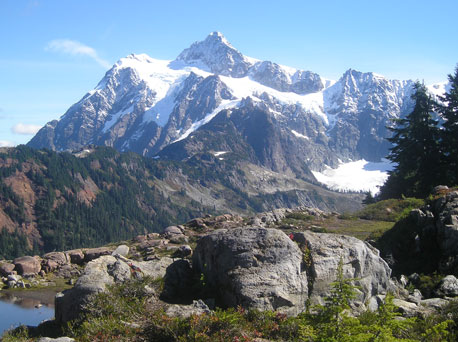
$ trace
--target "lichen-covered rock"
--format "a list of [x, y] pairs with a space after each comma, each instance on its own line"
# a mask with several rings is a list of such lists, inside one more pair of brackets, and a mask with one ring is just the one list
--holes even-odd
[[355, 285], [359, 286], [358, 292], [359, 294], [355, 304], [361, 306], [373, 296], [377, 295], [386, 294], [390, 289], [394, 289], [394, 285], [390, 278], [391, 270], [387, 264], [379, 255], [378, 250], [366, 243], [353, 237], [334, 234], [314, 233], [309, 231], [294, 234], [294, 240], [298, 242], [305, 254], [305, 258], [309, 271], [309, 275], [312, 288], [309, 294], [312, 303], [324, 304], [324, 298], [330, 294], [331, 287], [330, 284], [336, 280], [337, 268], [341, 258], [343, 262], [343, 275], [347, 278], [356, 278]]
[[88, 263], [82, 275], [77, 281], [73, 288], [57, 294], [55, 300], [55, 317], [57, 321], [64, 322], [70, 321], [78, 316], [84, 306], [92, 295], [106, 290], [106, 286], [114, 283], [113, 277], [109, 275], [108, 268], [116, 262], [116, 258], [109, 256], [103, 256]]
[[206, 313], [211, 313], [211, 311], [206, 304], [206, 303], [201, 300], [194, 300], [191, 305], [177, 305], [179, 304], [171, 305], [166, 311], [167, 316], [176, 317], [186, 318], [192, 315], [200, 315]]
[[87, 302], [90, 301], [92, 295], [105, 291], [107, 286], [116, 283], [122, 282], [128, 279], [145, 276], [150, 276], [153, 278], [164, 277], [166, 268], [171, 264], [173, 260], [169, 258], [154, 261], [136, 262], [120, 256], [115, 257], [110, 255], [105, 255], [89, 262], [86, 266], [83, 273], [79, 278], [73, 288], [65, 291], [56, 295], [55, 306], [55, 317], [58, 322], [66, 322], [78, 317]]
[[41, 268], [41, 263], [38, 257], [37, 258], [30, 256], [25, 256], [14, 259], [13, 263], [18, 274], [25, 276], [37, 275], [40, 272]]
[[449, 275], [444, 278], [441, 281], [435, 293], [437, 296], [441, 297], [445, 296], [450, 297], [454, 297], [458, 296], [458, 280], [455, 276], [451, 275]]
[[207, 285], [216, 290], [223, 305], [234, 307], [238, 305], [264, 310], [277, 310], [296, 315], [304, 309], [308, 291], [307, 276], [302, 263], [302, 254], [298, 246], [289, 237], [277, 229], [253, 228], [239, 228], [228, 230], [224, 229], [215, 231], [200, 239], [193, 254], [193, 266], [195, 271], [204, 274]]

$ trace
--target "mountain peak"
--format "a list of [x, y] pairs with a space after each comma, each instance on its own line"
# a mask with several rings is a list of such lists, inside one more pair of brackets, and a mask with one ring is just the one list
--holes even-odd
[[232, 47], [232, 46], [221, 32], [215, 31], [209, 34], [205, 40], [206, 41], [216, 41], [221, 43], [227, 46]]
[[225, 76], [240, 77], [246, 76], [248, 69], [251, 65], [245, 56], [244, 56], [228, 42], [222, 33], [216, 31], [211, 33], [202, 41], [193, 43], [190, 47], [186, 49], [177, 57], [176, 61], [184, 62], [190, 65], [196, 65], [216, 74], [220, 74]]

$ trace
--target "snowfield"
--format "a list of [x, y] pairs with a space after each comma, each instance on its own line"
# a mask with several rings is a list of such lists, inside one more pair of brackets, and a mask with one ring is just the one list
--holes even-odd
[[322, 172], [312, 171], [312, 172], [318, 181], [328, 186], [330, 189], [340, 191], [361, 191], [365, 192], [369, 191], [373, 194], [377, 194], [379, 191], [379, 187], [385, 182], [388, 177], [388, 172], [394, 167], [386, 160], [379, 163], [369, 162], [365, 160], [360, 160], [341, 164], [337, 169], [328, 168]]

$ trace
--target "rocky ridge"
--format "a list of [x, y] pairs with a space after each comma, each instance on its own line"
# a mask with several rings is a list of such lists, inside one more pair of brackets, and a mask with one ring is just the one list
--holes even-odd
[[352, 237], [335, 234], [315, 233], [310, 230], [298, 230], [284, 221], [289, 214], [309, 215], [318, 218], [334, 214], [304, 207], [294, 211], [290, 209], [280, 209], [246, 218], [230, 214], [197, 218], [183, 225], [167, 227], [162, 234], [154, 233], [138, 236], [134, 239], [116, 247], [104, 247], [93, 249], [49, 253], [41, 258], [32, 256], [42, 267], [30, 273], [24, 272], [22, 259], [2, 264], [0, 268], [6, 286], [29, 287], [46, 285], [46, 278], [59, 277], [77, 280], [73, 288], [65, 291], [56, 298], [56, 319], [64, 322], [75, 318], [92, 296], [106, 289], [110, 285], [123, 283], [127, 280], [147, 277], [164, 279], [161, 289], [144, 289], [150, 292], [151, 301], [164, 308], [168, 314], [184, 316], [194, 313], [208, 312], [216, 306], [227, 307], [240, 306], [262, 310], [275, 310], [289, 314], [296, 314], [304, 310], [305, 301], [318, 304], [329, 294], [329, 285], [335, 280], [338, 263], [342, 259], [344, 276], [353, 278], [360, 291], [352, 304], [353, 310], [361, 311], [367, 308], [374, 310], [382, 303], [387, 292], [396, 293], [395, 303], [406, 316], [427, 315], [447, 303], [455, 295], [458, 281], [452, 275], [444, 278], [437, 292], [442, 298], [424, 298], [423, 294], [409, 285], [409, 280], [391, 278], [391, 270], [375, 248], [365, 242]]

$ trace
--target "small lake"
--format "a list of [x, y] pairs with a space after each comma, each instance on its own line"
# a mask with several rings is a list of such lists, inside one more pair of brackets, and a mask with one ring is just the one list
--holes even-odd
[[25, 291], [0, 291], [0, 337], [4, 332], [5, 330], [22, 325], [27, 325], [36, 326], [45, 320], [52, 319], [54, 316], [54, 297], [57, 291], [49, 290], [29, 290]]

